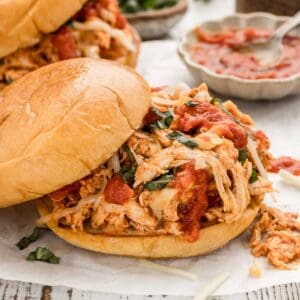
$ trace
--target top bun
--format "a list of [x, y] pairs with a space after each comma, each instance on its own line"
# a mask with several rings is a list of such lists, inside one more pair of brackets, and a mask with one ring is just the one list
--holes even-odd
[[20, 48], [27, 47], [37, 43], [42, 34], [49, 33], [56, 30], [81, 8], [86, 1], [87, 0], [22, 0], [18, 1], [10, 0], [1, 0], [0, 5], [0, 57], [4, 56]]
[[151, 98], [151, 91], [146, 82], [134, 71], [121, 65], [103, 60], [94, 60], [87, 58], [81, 58], [63, 61], [43, 67], [21, 78], [4, 89], [0, 97], [0, 208], [26, 201], [47, 194], [82, 178], [107, 160], [129, 137], [133, 132], [141, 126], [143, 118], [150, 106]]

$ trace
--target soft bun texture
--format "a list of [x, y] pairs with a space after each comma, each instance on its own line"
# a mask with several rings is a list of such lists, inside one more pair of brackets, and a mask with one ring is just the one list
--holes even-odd
[[[232, 223], [221, 223], [200, 229], [200, 235], [198, 240], [192, 243], [185, 240], [183, 238], [170, 235], [150, 236], [113, 236], [97, 234], [93, 234], [84, 232], [75, 232], [68, 228], [59, 227], [56, 221], [50, 221], [46, 224], [56, 235], [74, 246], [94, 251], [108, 254], [150, 258], [164, 258], [185, 257], [196, 256], [206, 254], [222, 247], [249, 227], [255, 218], [259, 210], [259, 206], [253, 202], [244, 212], [238, 220]], [[37, 208], [41, 216], [51, 213], [51, 209], [48, 205], [47, 200], [38, 200]]]
[[42, 34], [49, 33], [56, 30], [81, 8], [86, 1], [87, 0], [20, 0], [16, 1], [12, 0], [1, 0], [0, 5], [0, 57], [4, 56], [14, 51], [19, 48], [27, 47], [37, 43]]
[[63, 61], [43, 67], [24, 76], [2, 91], [0, 102], [0, 208], [23, 202], [47, 194], [82, 178], [108, 159], [129, 137], [136, 129], [140, 127], [144, 116], [150, 107], [151, 97], [151, 91], [145, 80], [132, 70], [118, 64], [103, 60], [94, 60], [87, 58], [81, 58]]

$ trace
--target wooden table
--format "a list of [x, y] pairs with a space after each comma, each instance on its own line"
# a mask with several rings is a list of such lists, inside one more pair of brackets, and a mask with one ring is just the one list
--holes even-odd
[[[0, 296], [2, 300], [7, 300], [11, 299], [16, 300], [74, 300], [150, 300], [177, 300], [182, 299], [189, 300], [193, 297], [186, 297], [164, 296], [166, 295], [158, 296], [147, 295], [145, 296], [137, 296], [123, 295], [107, 294], [91, 292], [85, 292], [75, 289], [71, 289], [64, 287], [52, 287], [35, 284], [10, 281], [0, 280]], [[256, 291], [243, 294], [237, 294], [228, 296], [216, 297], [212, 297], [211, 300], [288, 300], [300, 300], [300, 283], [296, 284], [279, 285], [274, 287], [266, 288]]]

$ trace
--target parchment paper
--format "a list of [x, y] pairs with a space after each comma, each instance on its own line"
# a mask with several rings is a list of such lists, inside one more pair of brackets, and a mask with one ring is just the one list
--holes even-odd
[[[42, 238], [23, 251], [19, 251], [15, 245], [20, 238], [31, 233], [37, 214], [33, 203], [31, 203], [5, 209], [0, 209], [0, 278], [52, 285], [62, 285], [84, 290], [89, 290], [113, 293], [138, 294], [177, 295], [188, 296], [192, 295], [203, 285], [207, 284], [209, 280], [222, 272], [227, 271], [231, 274], [230, 279], [216, 291], [216, 294], [233, 294], [253, 290], [272, 285], [300, 281], [300, 264], [298, 270], [286, 271], [275, 270], [262, 259], [255, 259], [264, 269], [263, 277], [258, 279], [249, 277], [248, 270], [254, 259], [251, 255], [247, 245], [248, 236], [247, 232], [227, 245], [226, 247], [206, 256], [188, 259], [168, 260], [159, 262], [178, 267], [200, 275], [199, 282], [195, 282], [179, 277], [140, 267], [136, 259], [104, 255], [75, 248], [56, 237], [50, 232], [46, 232]], [[259, 127], [263, 128], [272, 141], [272, 151], [274, 155], [285, 154], [300, 158], [300, 140], [299, 129], [300, 107], [300, 96], [273, 102], [247, 102], [237, 101], [239, 106], [254, 117]], [[184, 81], [191, 85], [196, 84], [177, 56], [174, 42], [166, 41], [164, 42], [148, 42], [143, 45], [139, 68], [140, 72], [154, 85], [174, 84], [180, 81]], [[275, 186], [280, 192], [278, 196], [279, 202], [270, 204], [292, 211], [300, 211], [300, 191], [279, 182], [277, 175], [272, 176]], [[38, 246], [46, 246], [61, 258], [61, 264], [53, 265], [37, 262], [29, 262], [25, 260], [29, 252], [34, 250]]]

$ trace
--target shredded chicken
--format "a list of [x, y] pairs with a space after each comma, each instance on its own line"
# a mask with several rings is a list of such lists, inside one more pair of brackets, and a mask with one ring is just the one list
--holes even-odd
[[[233, 122], [218, 123], [224, 129], [214, 132], [208, 128], [201, 128], [195, 132], [181, 132], [176, 126], [179, 116], [176, 112], [179, 105], [191, 109], [202, 102], [211, 109], [197, 115], [191, 113], [190, 118], [204, 118], [208, 115], [211, 123], [217, 121], [228, 120], [228, 116], [220, 111], [220, 106], [209, 103], [211, 99], [206, 86], [202, 84], [198, 88], [190, 89], [186, 84], [180, 84], [172, 88], [159, 88], [153, 91], [154, 100], [152, 108], [145, 117], [143, 129], [138, 130], [102, 165], [89, 176], [50, 194], [53, 205], [53, 212], [39, 221], [44, 222], [53, 219], [75, 231], [89, 230], [114, 235], [160, 235], [167, 234], [185, 237], [190, 242], [198, 240], [200, 226], [222, 222], [231, 223], [239, 218], [250, 203], [252, 196], [261, 196], [273, 190], [270, 182], [258, 171], [257, 178], [252, 179], [254, 164], [251, 155], [247, 156], [244, 161], [240, 161], [239, 156], [240, 149], [233, 140], [235, 131], [226, 132], [227, 139], [223, 134], [229, 127], [244, 133], [245, 128]], [[240, 112], [233, 103], [227, 102], [226, 107], [241, 123], [249, 126], [253, 123], [250, 117]], [[260, 144], [266, 146], [266, 139], [260, 138]], [[184, 139], [171, 138], [174, 133]], [[256, 152], [256, 147], [258, 143], [254, 143], [252, 154]]]
[[262, 210], [262, 215], [260, 220], [255, 225], [253, 229], [250, 244], [253, 256], [266, 256], [271, 264], [277, 268], [288, 270], [293, 268], [288, 263], [292, 262], [300, 257], [300, 223], [297, 219], [299, 214], [285, 212], [278, 210], [278, 209], [264, 206]]

